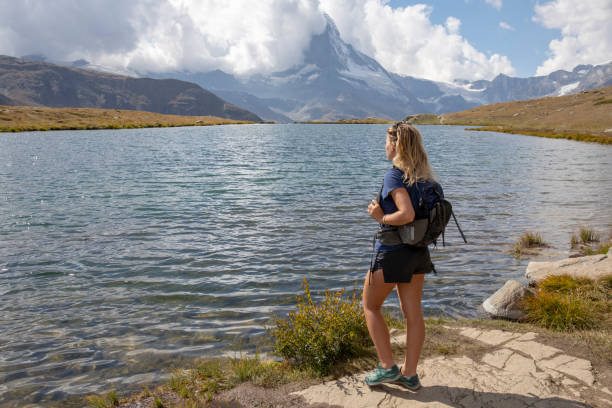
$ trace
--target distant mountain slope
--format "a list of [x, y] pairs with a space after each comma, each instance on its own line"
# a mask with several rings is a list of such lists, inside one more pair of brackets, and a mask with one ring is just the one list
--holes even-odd
[[[510, 133], [521, 133], [552, 137], [564, 137], [578, 140], [595, 141], [602, 143], [612, 143], [612, 85], [592, 90], [569, 95], [520, 101], [507, 102], [482, 106], [459, 112], [448, 114], [444, 114], [438, 117], [440, 124], [465, 125], [476, 125], [487, 126], [483, 130], [504, 131]], [[425, 117], [428, 123], [432, 123], [430, 117]], [[418, 115], [414, 120], [419, 123]]]
[[0, 105], [15, 105], [15, 104], [11, 99], [0, 93]]
[[136, 78], [50, 64], [44, 62], [0, 56], [0, 96], [15, 105], [59, 107], [78, 107], [139, 110], [167, 114], [202, 116], [207, 115], [246, 121], [261, 122], [261, 118], [254, 114], [225, 101], [195, 84], [175, 79]]
[[612, 130], [612, 86], [601, 88], [569, 95], [500, 103], [482, 106], [459, 112], [440, 115], [442, 124], [519, 126], [533, 128], [543, 128], [574, 131], [599, 131]]

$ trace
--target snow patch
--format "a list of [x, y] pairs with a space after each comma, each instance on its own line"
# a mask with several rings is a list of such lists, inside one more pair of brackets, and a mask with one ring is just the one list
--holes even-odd
[[284, 77], [276, 76], [271, 76], [270, 80], [272, 84], [277, 86], [287, 84], [291, 82], [297, 81], [301, 81], [307, 74], [309, 79], [313, 77], [313, 75], [318, 75], [317, 73], [313, 73], [313, 71], [319, 71], [319, 68], [313, 64], [309, 64], [304, 66], [297, 72], [293, 74]]
[[568, 94], [575, 90], [578, 86], [580, 82], [581, 81], [579, 81], [566, 85], [562, 86], [559, 90], [557, 94], [559, 96], [567, 95]]

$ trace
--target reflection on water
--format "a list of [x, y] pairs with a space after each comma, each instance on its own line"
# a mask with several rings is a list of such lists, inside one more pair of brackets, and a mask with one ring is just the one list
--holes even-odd
[[[368, 265], [375, 223], [367, 217], [366, 206], [376, 192], [388, 163], [384, 155], [385, 125], [245, 125], [235, 126], [107, 131], [32, 133], [0, 136], [0, 406], [83, 404], [78, 395], [107, 391], [113, 385], [123, 389], [163, 380], [170, 366], [189, 366], [194, 357], [251, 349], [264, 341], [263, 330], [271, 315], [290, 312], [304, 276], [314, 292], [360, 286]], [[612, 146], [484, 132], [468, 132], [456, 127], [422, 127], [423, 136], [432, 162], [470, 243], [463, 244], [452, 222], [447, 235], [448, 246], [432, 252], [439, 275], [427, 277], [424, 301], [426, 314], [462, 317], [478, 316], [478, 305], [507, 279], [521, 277], [528, 260], [515, 260], [507, 251], [524, 231], [539, 231], [552, 246], [542, 257], [557, 258], [567, 255], [571, 233], [586, 224], [607, 233], [612, 223]], [[397, 300], [389, 299], [388, 305], [397, 311]]]

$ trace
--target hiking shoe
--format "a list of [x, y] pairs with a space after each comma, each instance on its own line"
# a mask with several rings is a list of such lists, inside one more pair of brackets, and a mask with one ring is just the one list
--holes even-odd
[[403, 375], [402, 375], [396, 380], [394, 382], [410, 390], [415, 391], [421, 388], [421, 384], [418, 377], [418, 374], [411, 377], [407, 377]]
[[385, 369], [379, 364], [376, 370], [375, 370], [367, 376], [366, 375], [365, 381], [368, 386], [374, 386], [383, 383], [388, 382], [392, 382], [398, 379], [402, 376], [401, 372], [397, 365], [395, 365], [390, 369]]

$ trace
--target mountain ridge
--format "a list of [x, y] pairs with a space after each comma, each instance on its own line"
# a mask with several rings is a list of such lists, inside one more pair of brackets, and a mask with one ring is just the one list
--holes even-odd
[[61, 66], [41, 61], [22, 59], [6, 56], [0, 56], [0, 102], [6, 105], [97, 108], [139, 110], [158, 113], [199, 116], [207, 115], [238, 120], [261, 122], [261, 118], [254, 114], [230, 103], [195, 84], [175, 79], [137, 78], [115, 74], [72, 67]]
[[[491, 80], [457, 80], [452, 83], [439, 82], [402, 75], [388, 71], [375, 59], [357, 50], [350, 44], [344, 42], [333, 20], [326, 15], [327, 25], [321, 33], [313, 36], [301, 62], [285, 70], [266, 74], [260, 73], [245, 77], [238, 77], [219, 70], [204, 72], [179, 71], [160, 74], [146, 74], [158, 79], [172, 78], [195, 83], [219, 96], [231, 104], [247, 109], [265, 120], [283, 122], [320, 120], [333, 121], [350, 117], [376, 117], [390, 119], [398, 119], [412, 114], [425, 113], [442, 114], [460, 111], [488, 104], [563, 95], [594, 89], [612, 84], [612, 62], [600, 65], [578, 65], [571, 71], [559, 70], [545, 76], [518, 78], [500, 74]], [[102, 69], [79, 59], [69, 64], [81, 67], [93, 67]], [[183, 100], [190, 99], [188, 94]], [[11, 95], [3, 95], [12, 99]]]
[[203, 73], [174, 73], [170, 75], [195, 82], [222, 95], [232, 102], [255, 112], [267, 120], [285, 121], [334, 120], [350, 117], [365, 117], [400, 118], [410, 114], [423, 113], [439, 114], [460, 111], [487, 104], [561, 95], [593, 89], [612, 84], [612, 62], [598, 66], [580, 65], [570, 72], [562, 70], [556, 71], [546, 76], [516, 78], [500, 74], [491, 80], [461, 81], [454, 83], [445, 83], [396, 74], [388, 71], [374, 59], [358, 51], [342, 40], [333, 20], [327, 16], [328, 22], [326, 29], [320, 34], [313, 36], [302, 62], [284, 71], [267, 74], [257, 74], [247, 78], [239, 78], [219, 70]]

